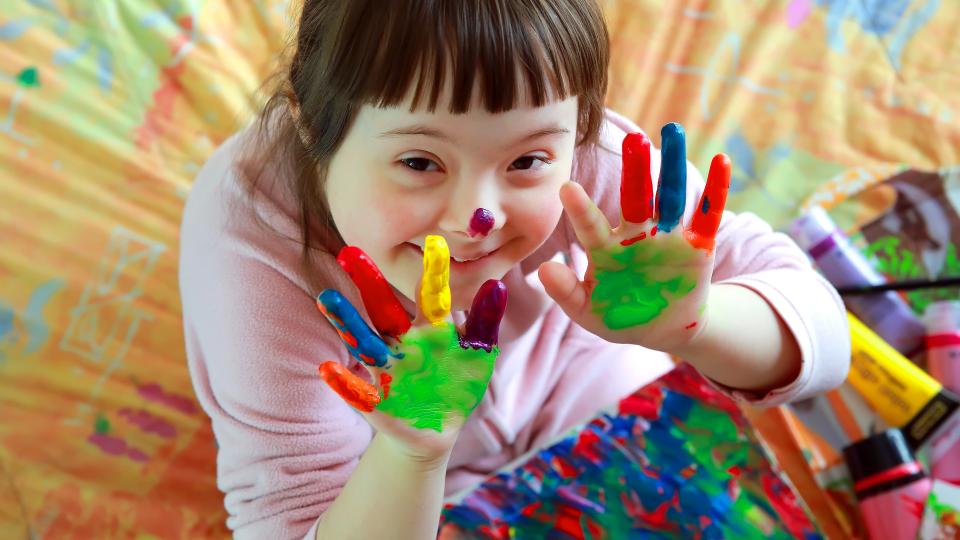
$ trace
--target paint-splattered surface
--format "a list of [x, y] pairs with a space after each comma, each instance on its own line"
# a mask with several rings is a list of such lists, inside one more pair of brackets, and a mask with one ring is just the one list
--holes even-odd
[[707, 384], [693, 369], [683, 365], [619, 403], [618, 410], [602, 414], [561, 440], [535, 454], [515, 468], [498, 474], [444, 510], [439, 538], [543, 538], [560, 539], [679, 538], [723, 539], [820, 538], [818, 532], [771, 461], [736, 405]]
[[[142, 0], [136, 1], [6, 0], [0, 11], [0, 538], [197, 538], [226, 536], [222, 498], [214, 485], [214, 441], [191, 390], [184, 358], [176, 275], [179, 219], [192, 179], [211, 151], [248, 119], [255, 101], [250, 98], [291, 26], [285, 0]], [[960, 42], [953, 38], [960, 19], [960, 3], [946, 0], [863, 1], [859, 0], [716, 0], [712, 1], [602, 0], [610, 24], [613, 62], [609, 104], [652, 132], [668, 121], [682, 122], [692, 134], [689, 157], [699, 164], [721, 150], [731, 155], [734, 166], [729, 209], [755, 211], [778, 226], [788, 222], [802, 198], [846, 167], [901, 162], [923, 167], [960, 162], [960, 92]]]

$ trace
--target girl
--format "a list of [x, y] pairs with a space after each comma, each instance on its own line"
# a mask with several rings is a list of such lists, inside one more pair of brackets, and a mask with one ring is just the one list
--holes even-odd
[[[219, 446], [218, 475], [232, 529], [239, 538], [429, 538], [435, 536], [443, 495], [467, 486], [671, 369], [671, 354], [682, 358], [731, 395], [763, 406], [812, 395], [841, 383], [847, 371], [849, 348], [843, 305], [794, 244], [751, 214], [722, 213], [730, 164], [723, 156], [714, 159], [706, 192], [699, 171], [685, 161], [683, 129], [672, 123], [661, 132], [661, 153], [631, 121], [603, 109], [609, 37], [595, 0], [305, 0], [292, 56], [257, 124], [230, 138], [201, 169], [186, 207], [182, 226], [180, 274], [187, 354], [197, 396], [212, 422]], [[384, 340], [360, 323], [370, 320]]]

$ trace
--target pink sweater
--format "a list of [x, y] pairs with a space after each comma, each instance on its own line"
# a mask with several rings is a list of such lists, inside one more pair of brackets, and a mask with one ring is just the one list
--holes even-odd
[[[315, 291], [305, 281], [294, 202], [274, 181], [265, 183], [251, 204], [236, 174], [240, 143], [246, 131], [231, 138], [214, 153], [198, 175], [185, 209], [181, 234], [180, 282], [188, 366], [198, 399], [211, 420], [218, 443], [218, 486], [224, 492], [229, 526], [239, 538], [312, 538], [317, 519], [337, 496], [371, 439], [373, 429], [318, 378], [317, 364], [333, 358], [362, 374], [366, 371], [352, 358], [314, 305]], [[452, 454], [446, 482], [447, 494], [463, 489], [531, 449], [544, 444], [672, 368], [667, 354], [634, 346], [608, 344], [574, 325], [543, 291], [535, 271], [542, 262], [562, 255], [582, 276], [588, 261], [565, 217], [545, 245], [503, 277], [511, 295], [500, 335], [501, 353], [484, 399], [467, 423]], [[833, 288], [813, 271], [805, 255], [791, 241], [752, 214], [725, 214], [718, 236], [713, 281], [740, 285], [754, 290], [770, 303], [794, 334], [802, 353], [802, 369], [796, 381], [765, 396], [734, 396], [767, 406], [807, 397], [840, 384], [848, 371], [849, 353], [847, 326], [842, 303]], [[604, 149], [579, 151], [572, 177], [583, 185], [614, 225], [619, 221], [620, 142], [626, 132], [640, 129], [624, 117], [608, 112], [602, 135]], [[321, 284], [338, 289], [360, 308], [359, 294], [331, 255], [321, 254]], [[686, 216], [703, 190], [702, 176], [690, 165]], [[250, 216], [252, 204], [263, 222]]]

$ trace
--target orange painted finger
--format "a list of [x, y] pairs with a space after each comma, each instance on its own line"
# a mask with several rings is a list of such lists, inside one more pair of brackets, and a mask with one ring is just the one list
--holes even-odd
[[322, 379], [351, 406], [364, 412], [372, 412], [381, 399], [377, 388], [351, 372], [338, 362], [326, 361], [319, 366], [319, 372]]
[[620, 191], [621, 211], [623, 218], [630, 222], [637, 223], [642, 223], [653, 217], [654, 205], [653, 186], [651, 170], [651, 141], [644, 133], [628, 133], [622, 141], [622, 169]]
[[729, 157], [722, 153], [716, 155], [712, 160], [705, 188], [693, 217], [687, 232], [687, 238], [692, 246], [709, 251], [713, 249], [717, 233], [725, 206], [730, 183], [732, 165]]

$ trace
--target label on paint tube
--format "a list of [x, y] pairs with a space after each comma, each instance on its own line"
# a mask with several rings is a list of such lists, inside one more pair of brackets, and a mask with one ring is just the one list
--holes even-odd
[[883, 420], [894, 426], [900, 426], [910, 446], [916, 448], [927, 441], [957, 412], [960, 400], [934, 379], [903, 356], [852, 315], [848, 314], [852, 340], [851, 368], [847, 379], [863, 396]]

